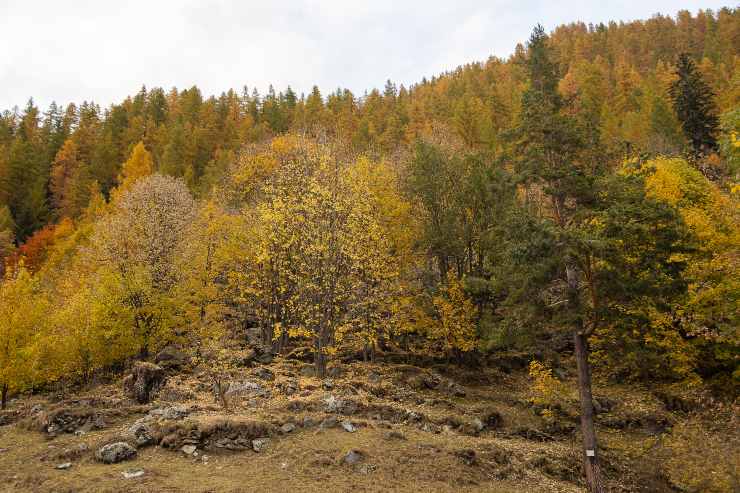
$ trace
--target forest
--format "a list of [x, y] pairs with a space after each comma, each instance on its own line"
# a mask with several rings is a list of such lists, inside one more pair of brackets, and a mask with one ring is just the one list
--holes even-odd
[[[348, 361], [376, 362], [391, 354], [473, 370], [503, 354], [524, 355], [531, 391], [545, 421], [557, 419], [561, 379], [554, 369], [571, 364], [582, 480], [589, 492], [606, 491], [614, 471], [601, 465], [595, 392], [609, 382], [641, 389], [713, 413], [729, 409], [736, 426], [740, 372], [740, 10], [729, 8], [655, 16], [643, 21], [563, 25], [548, 33], [539, 24], [507, 59], [492, 57], [403, 87], [391, 82], [358, 96], [344, 88], [325, 94], [243, 88], [207, 97], [197, 88], [145, 88], [106, 109], [92, 102], [38, 108], [33, 101], [0, 114], [0, 386], [3, 410], [16, 398], [90, 386], [124, 374], [137, 362], [150, 361], [165, 348], [178, 347], [209, 374], [224, 409], [228, 408], [223, 384], [232, 370], [229, 347], [254, 332], [263, 351], [279, 359], [304, 347], [320, 380]], [[693, 471], [676, 491], [731, 491], [740, 484], [733, 466], [703, 483]]]

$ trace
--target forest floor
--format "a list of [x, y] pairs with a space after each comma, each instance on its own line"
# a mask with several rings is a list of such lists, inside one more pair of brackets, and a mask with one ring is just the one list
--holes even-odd
[[[173, 370], [151, 403], [141, 405], [125, 396], [120, 381], [96, 385], [64, 396], [36, 395], [13, 400], [0, 425], [0, 491], [15, 492], [283, 492], [290, 491], [359, 492], [393, 491], [404, 492], [572, 492], [583, 491], [576, 402], [565, 402], [551, 419], [528, 401], [529, 381], [522, 362], [469, 370], [451, 366], [419, 367], [407, 364], [354, 362], [333, 370], [330, 379], [315, 379], [307, 362], [279, 357], [268, 364], [248, 364], [232, 375], [228, 411], [214, 402], [211, 379], [198, 369]], [[664, 403], [645, 390], [616, 385], [596, 387], [598, 436], [601, 441], [603, 469], [610, 491], [674, 491], [662, 466], [661, 437], [686, 416], [681, 412], [669, 411]], [[96, 459], [96, 453], [104, 444], [125, 441], [137, 449], [134, 458], [107, 465]], [[571, 374], [560, 375], [574, 389]], [[734, 468], [736, 455], [726, 467]]]

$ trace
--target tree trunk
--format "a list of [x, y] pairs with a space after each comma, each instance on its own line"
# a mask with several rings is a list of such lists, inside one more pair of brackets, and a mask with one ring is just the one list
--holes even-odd
[[325, 353], [323, 340], [323, 336], [319, 335], [316, 342], [316, 349], [314, 357], [315, 365], [315, 369], [317, 377], [322, 379], [326, 377], [326, 357]]
[[583, 447], [583, 457], [587, 486], [590, 493], [604, 493], [604, 488], [601, 478], [596, 438], [594, 426], [594, 415], [592, 395], [590, 367], [588, 357], [587, 337], [580, 331], [574, 332], [575, 356], [577, 364], [579, 393], [581, 409], [580, 416]]
[[594, 416], [592, 395], [590, 366], [588, 359], [588, 337], [584, 331], [583, 315], [581, 309], [578, 274], [576, 265], [571, 261], [566, 264], [566, 272], [568, 291], [568, 305], [573, 324], [573, 333], [575, 349], [574, 354], [577, 363], [579, 395], [581, 408], [580, 416], [583, 447], [584, 470], [588, 489], [590, 493], [603, 493], [604, 489], [601, 479], [596, 438], [594, 426]]
[[1, 399], [0, 409], [5, 410], [7, 405], [8, 384], [4, 384], [2, 385], [1, 394]]

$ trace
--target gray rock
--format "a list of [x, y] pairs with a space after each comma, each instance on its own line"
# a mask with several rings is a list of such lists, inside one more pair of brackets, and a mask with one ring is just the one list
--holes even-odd
[[128, 429], [128, 433], [132, 435], [137, 446], [137, 447], [141, 447], [152, 444], [154, 441], [152, 434], [151, 429], [149, 425], [146, 421], [146, 419], [141, 419], [136, 422]]
[[352, 415], [356, 413], [358, 406], [356, 402], [350, 399], [339, 399], [332, 395], [329, 395], [325, 400], [326, 405], [325, 410], [330, 413], [339, 413], [345, 415]]
[[154, 409], [149, 412], [149, 415], [153, 417], [160, 417], [166, 419], [176, 420], [181, 419], [187, 416], [189, 412], [187, 408], [183, 406], [173, 406], [171, 407]]
[[192, 455], [197, 449], [198, 448], [194, 445], [190, 444], [191, 445], [182, 445], [181, 450], [184, 454], [188, 455]]
[[264, 389], [261, 385], [255, 382], [249, 381], [245, 381], [241, 382], [231, 382], [225, 394], [230, 397], [233, 396], [247, 396], [256, 395], [262, 393]]
[[481, 432], [485, 428], [485, 424], [478, 418], [474, 418], [476, 419], [473, 419], [472, 424], [473, 429], [477, 432]]
[[266, 450], [269, 445], [271, 439], [267, 438], [258, 438], [253, 440], [252, 441], [252, 447], [254, 451], [258, 453], [263, 451]]
[[294, 431], [296, 426], [292, 423], [286, 423], [281, 426], [280, 431], [285, 434], [289, 433], [293, 431]]
[[310, 428], [316, 426], [316, 420], [314, 420], [311, 416], [305, 415], [302, 421], [302, 426], [305, 428]]
[[55, 469], [62, 470], [66, 470], [70, 468], [71, 468], [72, 464], [70, 462], [66, 462], [66, 463], [59, 464], [55, 466]]
[[342, 427], [346, 432], [353, 433], [356, 431], [356, 428], [351, 422], [347, 421], [343, 421], [341, 424]]
[[117, 442], [105, 445], [96, 452], [96, 458], [103, 463], [110, 464], [116, 463], [133, 458], [137, 455], [137, 450], [125, 442]]
[[270, 381], [274, 380], [275, 376], [273, 372], [269, 369], [264, 367], [259, 367], [253, 372], [255, 376], [263, 380]]
[[338, 421], [336, 417], [334, 416], [330, 416], [326, 418], [320, 423], [320, 428], [323, 429], [327, 429], [332, 428], [337, 426]]
[[126, 479], [131, 479], [138, 478], [144, 476], [145, 472], [143, 469], [131, 469], [123, 472], [122, 471], [122, 476]]
[[177, 368], [182, 366], [187, 363], [188, 359], [187, 355], [174, 346], [170, 345], [161, 350], [156, 356], [155, 361], [156, 363], [166, 367]]
[[351, 465], [357, 464], [361, 462], [365, 459], [365, 454], [361, 451], [356, 449], [352, 449], [343, 457], [342, 462], [346, 464]]

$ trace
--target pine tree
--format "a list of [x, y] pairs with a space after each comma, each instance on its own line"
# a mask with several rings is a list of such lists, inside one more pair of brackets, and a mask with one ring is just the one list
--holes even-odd
[[686, 138], [690, 141], [694, 155], [698, 156], [707, 155], [717, 150], [718, 146], [716, 138], [719, 127], [719, 122], [714, 101], [714, 94], [697, 69], [695, 64], [688, 54], [684, 53], [679, 56], [676, 69], [677, 80], [672, 83], [669, 92], [672, 99], [675, 111], [681, 123]]

